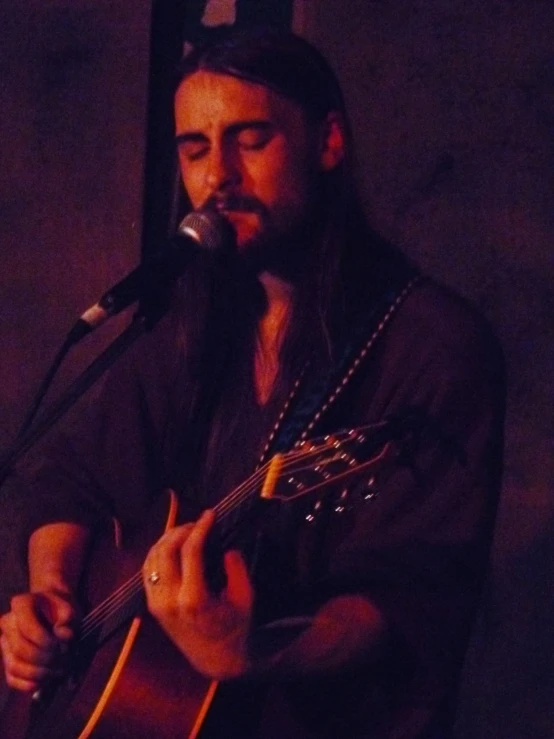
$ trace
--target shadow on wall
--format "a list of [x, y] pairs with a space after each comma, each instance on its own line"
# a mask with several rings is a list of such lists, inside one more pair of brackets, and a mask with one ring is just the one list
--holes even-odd
[[[487, 739], [492, 736], [508, 739], [548, 739], [554, 735], [554, 718], [551, 699], [554, 694], [554, 672], [552, 662], [554, 651], [554, 610], [552, 606], [552, 564], [554, 560], [554, 503], [549, 508], [524, 504], [516, 508], [505, 506], [501, 509], [498, 530], [503, 539], [503, 554], [493, 558], [490, 582], [468, 655], [457, 723], [456, 739]], [[511, 536], [509, 556], [506, 552], [507, 538]]]

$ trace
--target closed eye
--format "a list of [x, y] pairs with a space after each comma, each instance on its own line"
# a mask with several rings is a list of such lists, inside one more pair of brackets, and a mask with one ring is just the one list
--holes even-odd
[[245, 151], [262, 149], [272, 140], [274, 133], [272, 127], [262, 123], [242, 128], [236, 135], [236, 139], [239, 147]]
[[209, 150], [209, 143], [204, 139], [187, 139], [179, 141], [177, 137], [179, 154], [184, 157], [187, 161], [193, 162], [202, 158]]
[[[235, 146], [244, 151], [254, 151], [263, 149], [273, 138], [275, 134], [275, 128], [270, 122], [263, 120], [249, 120], [231, 124], [225, 132], [224, 139], [228, 146]], [[180, 156], [191, 162], [199, 160], [210, 152], [210, 142], [209, 137], [200, 132], [184, 132], [176, 135], [176, 141]]]

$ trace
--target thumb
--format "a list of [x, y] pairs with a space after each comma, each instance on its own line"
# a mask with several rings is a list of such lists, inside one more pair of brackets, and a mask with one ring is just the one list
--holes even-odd
[[74, 636], [77, 617], [76, 609], [74, 605], [68, 597], [62, 597], [56, 594], [49, 594], [44, 605], [47, 612], [47, 617], [51, 625], [53, 634], [59, 639], [64, 641], [69, 640]]
[[254, 595], [246, 564], [240, 553], [236, 550], [230, 550], [224, 554], [224, 566], [227, 579], [226, 594], [228, 601], [238, 609], [243, 612], [248, 613], [252, 608]]

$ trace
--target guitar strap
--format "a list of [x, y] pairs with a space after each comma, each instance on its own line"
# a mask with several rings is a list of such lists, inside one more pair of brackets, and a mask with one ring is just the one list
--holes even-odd
[[326, 411], [336, 402], [404, 301], [414, 288], [423, 279], [412, 265], [404, 262], [395, 265], [394, 274], [389, 274], [377, 297], [363, 313], [352, 328], [339, 344], [337, 354], [338, 360], [330, 367], [317, 368], [309, 361], [302, 371], [271, 432], [258, 464], [258, 468], [278, 452], [288, 451], [295, 445], [308, 438]]

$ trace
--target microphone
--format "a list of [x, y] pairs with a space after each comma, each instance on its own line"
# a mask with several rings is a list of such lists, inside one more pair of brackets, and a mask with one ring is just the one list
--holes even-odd
[[189, 213], [180, 224], [174, 237], [170, 239], [165, 247], [143, 262], [104, 294], [97, 303], [88, 308], [81, 316], [74, 327], [74, 331], [82, 336], [100, 326], [107, 320], [146, 295], [150, 295], [158, 289], [166, 286], [183, 274], [188, 264], [199, 250], [214, 252], [230, 245], [234, 239], [233, 229], [223, 217], [211, 210], [200, 210]]

